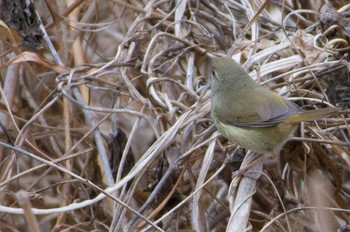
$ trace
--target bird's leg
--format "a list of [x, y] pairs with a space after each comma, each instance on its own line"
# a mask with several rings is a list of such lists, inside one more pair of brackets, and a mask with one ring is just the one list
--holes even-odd
[[282, 175], [282, 170], [281, 157], [280, 153], [276, 154], [273, 155], [276, 155], [277, 159], [277, 171], [279, 176], [281, 177]]
[[282, 172], [281, 159], [280, 152], [272, 152], [272, 157], [277, 160], [277, 176], [282, 177]]

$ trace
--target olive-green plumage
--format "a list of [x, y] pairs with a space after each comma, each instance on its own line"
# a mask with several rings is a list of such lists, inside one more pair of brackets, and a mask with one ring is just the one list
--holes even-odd
[[290, 137], [300, 122], [305, 121], [311, 121], [322, 118], [337, 111], [337, 108], [330, 108], [318, 110], [304, 111], [294, 103], [263, 87], [250, 78], [248, 74], [234, 61], [228, 58], [217, 58], [213, 64], [213, 75], [211, 83], [212, 95], [212, 99], [211, 104], [213, 121], [219, 132], [228, 139], [247, 149], [255, 152], [264, 154], [269, 153], [278, 153], [283, 145]]

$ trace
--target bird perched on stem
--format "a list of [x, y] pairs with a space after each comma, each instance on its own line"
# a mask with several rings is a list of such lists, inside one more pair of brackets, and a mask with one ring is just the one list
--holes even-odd
[[300, 122], [317, 120], [328, 116], [336, 112], [339, 108], [328, 108], [316, 110], [305, 111], [298, 106], [293, 102], [282, 97], [270, 90], [261, 86], [257, 83], [233, 60], [229, 58], [217, 58], [213, 63], [213, 75], [211, 81], [211, 87], [212, 93], [211, 106], [212, 116], [215, 126], [222, 135], [231, 141], [249, 150], [266, 155], [278, 155], [282, 147], [292, 135]]

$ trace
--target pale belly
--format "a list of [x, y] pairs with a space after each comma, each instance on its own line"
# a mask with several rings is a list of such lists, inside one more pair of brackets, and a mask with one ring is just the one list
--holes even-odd
[[254, 152], [263, 154], [268, 153], [278, 153], [284, 144], [292, 135], [297, 126], [295, 125], [278, 124], [275, 126], [263, 128], [244, 128], [226, 124], [218, 122], [217, 120], [214, 120], [214, 124], [220, 133], [229, 140], [243, 147]]

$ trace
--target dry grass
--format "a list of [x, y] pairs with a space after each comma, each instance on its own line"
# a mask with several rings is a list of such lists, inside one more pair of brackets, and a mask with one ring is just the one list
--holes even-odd
[[[349, 169], [349, 130], [350, 80], [349, 75], [350, 7], [345, 0], [334, 1], [328, 6], [321, 1], [270, 1], [266, 4], [262, 1], [144, 1], [140, 0], [84, 1], [76, 0], [69, 8], [61, 1], [34, 2], [49, 37], [40, 51], [24, 52], [21, 37], [4, 22], [1, 26], [1, 75], [3, 83], [1, 87], [0, 194], [0, 229], [6, 231], [50, 231], [137, 231], [148, 230], [181, 231], [243, 231], [243, 229], [275, 231], [335, 231], [346, 226], [349, 221], [350, 196]], [[281, 178], [275, 175], [276, 161], [270, 160], [253, 166], [249, 164], [256, 156], [220, 137], [213, 128], [210, 116], [210, 91], [207, 84], [211, 76], [210, 57], [227, 55], [234, 55], [258, 82], [295, 101], [305, 109], [339, 106], [343, 111], [330, 118], [302, 125], [296, 134], [299, 138], [287, 143], [282, 151], [284, 172]], [[236, 171], [249, 170], [243, 175]], [[50, 40], [55, 47], [48, 48]]]

